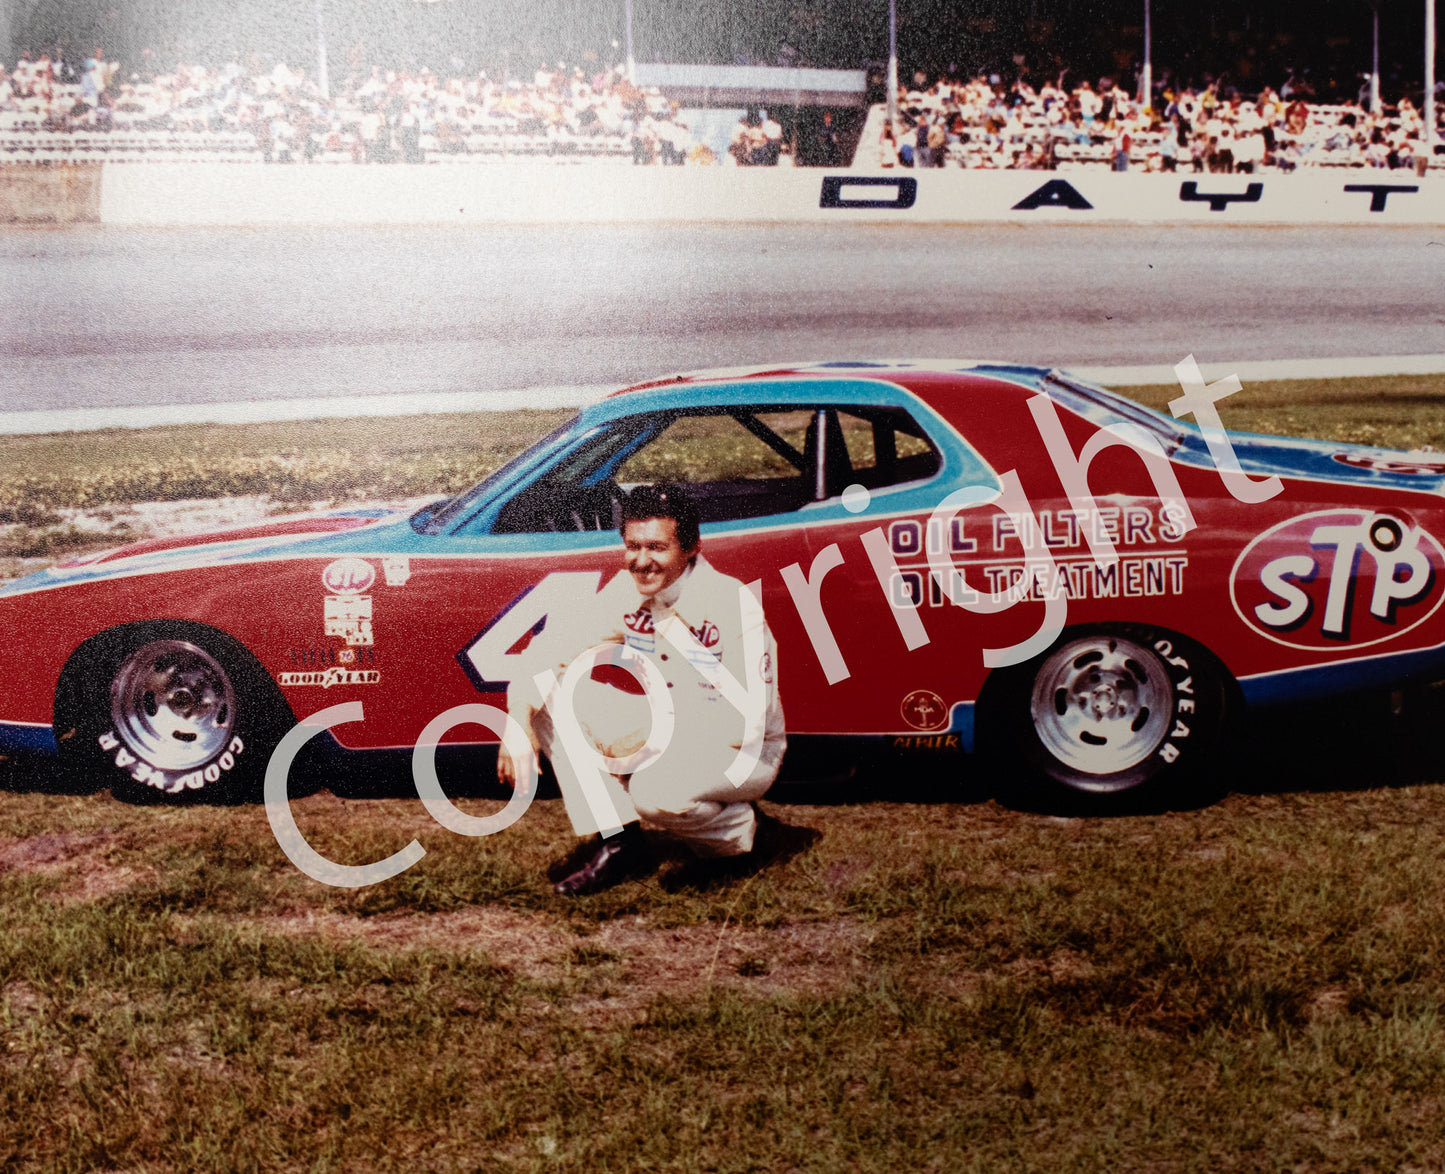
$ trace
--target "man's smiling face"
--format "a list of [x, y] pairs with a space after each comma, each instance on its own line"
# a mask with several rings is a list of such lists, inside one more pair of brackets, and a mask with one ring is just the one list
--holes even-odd
[[665, 590], [679, 579], [697, 552], [697, 546], [685, 550], [678, 540], [676, 520], [671, 518], [650, 518], [639, 520], [628, 520], [624, 530], [624, 565], [632, 576], [640, 594], [650, 599]]

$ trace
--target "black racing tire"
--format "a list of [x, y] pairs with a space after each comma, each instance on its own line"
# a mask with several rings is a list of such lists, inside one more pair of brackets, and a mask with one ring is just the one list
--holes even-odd
[[1216, 659], [1198, 644], [1172, 631], [1137, 624], [1084, 625], [1067, 630], [1048, 651], [1021, 665], [1001, 670], [990, 678], [982, 703], [981, 745], [1011, 795], [1031, 805], [1104, 815], [1154, 806], [1194, 805], [1217, 796], [1217, 779], [1210, 778], [1235, 707], [1233, 681]]
[[57, 689], [54, 727], [64, 771], [78, 787], [110, 786], [115, 797], [133, 801], [245, 802], [260, 798], [269, 754], [295, 720], [275, 684], [246, 649], [228, 635], [200, 624], [178, 623], [138, 623], [112, 629], [86, 642], [70, 658]]

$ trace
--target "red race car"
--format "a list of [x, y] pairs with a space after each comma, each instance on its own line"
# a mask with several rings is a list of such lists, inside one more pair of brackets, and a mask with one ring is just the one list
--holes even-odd
[[[910, 748], [993, 748], [1018, 765], [1005, 777], [1097, 801], [1186, 778], [1206, 760], [1242, 707], [1445, 679], [1445, 467], [1434, 457], [1221, 431], [1212, 405], [1227, 392], [1187, 379], [1173, 419], [1054, 370], [995, 364], [837, 363], [683, 376], [630, 388], [595, 405], [465, 493], [410, 514], [357, 509], [295, 518], [200, 537], [149, 541], [73, 561], [0, 587], [0, 640], [13, 666], [0, 685], [0, 749], [54, 750], [89, 777], [186, 796], [228, 788], [255, 794], [272, 747], [300, 719], [341, 702], [364, 701], [365, 719], [335, 726], [329, 735], [347, 750], [410, 747], [439, 712], [504, 691], [529, 637], [578, 590], [594, 591], [620, 570], [619, 499], [635, 483], [685, 481], [701, 506], [705, 555], [723, 573], [760, 585], [790, 734], [864, 738]], [[495, 743], [488, 730], [459, 725], [446, 740]]]

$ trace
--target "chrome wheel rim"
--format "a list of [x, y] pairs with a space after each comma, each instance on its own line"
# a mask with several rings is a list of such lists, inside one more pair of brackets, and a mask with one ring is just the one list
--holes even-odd
[[231, 739], [236, 717], [235, 695], [227, 673], [215, 659], [198, 646], [178, 639], [149, 642], [130, 654], [118, 669], [111, 688], [111, 713], [117, 736], [137, 757], [159, 769], [181, 771], [201, 767], [221, 753]]
[[1153, 652], [1130, 640], [1116, 636], [1102, 635], [1072, 640], [1051, 654], [1036, 674], [1031, 699], [1031, 713], [1036, 733], [1047, 750], [1059, 763], [1076, 772], [1099, 777], [1103, 789], [1109, 789], [1104, 777], [1128, 770], [1147, 759], [1162, 742], [1169, 727], [1175, 691], [1163, 664]]

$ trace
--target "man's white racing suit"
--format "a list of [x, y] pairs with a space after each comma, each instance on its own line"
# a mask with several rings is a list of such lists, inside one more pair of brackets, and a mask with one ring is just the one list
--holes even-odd
[[[553, 763], [569, 817], [579, 835], [617, 828], [639, 818], [673, 833], [702, 856], [731, 856], [751, 851], [757, 820], [750, 802], [762, 796], [775, 780], [786, 745], [783, 713], [776, 683], [776, 646], [757, 601], [739, 597], [748, 588], [698, 557], [677, 581], [650, 599], [639, 594], [630, 574], [622, 570], [596, 595], [581, 600], [572, 614], [551, 616], [525, 653], [528, 670], [508, 688], [508, 710]], [[558, 684], [572, 659], [596, 645], [620, 645], [615, 660], [631, 662], [672, 705], [673, 733], [657, 753], [642, 750], [656, 719], [646, 695], [616, 666], [581, 674], [571, 706], [588, 753], [569, 754], [552, 715], [561, 702], [558, 689], [548, 689], [548, 705], [533, 676], [549, 668]], [[585, 769], [594, 795], [603, 789], [617, 817], [615, 822], [589, 802], [578, 769]], [[610, 774], [590, 752], [594, 749], [616, 760], [629, 758], [626, 767]], [[732, 684], [708, 676], [708, 668], [731, 675]]]

